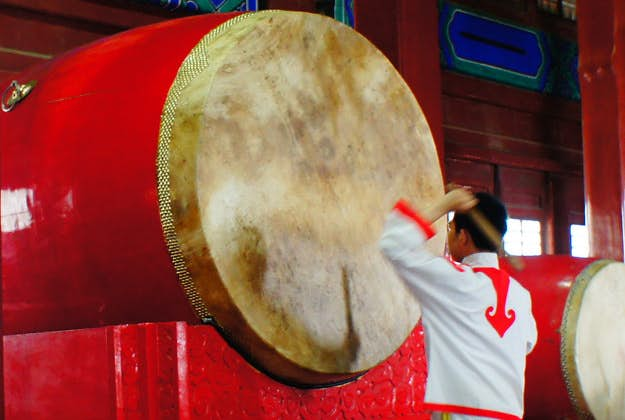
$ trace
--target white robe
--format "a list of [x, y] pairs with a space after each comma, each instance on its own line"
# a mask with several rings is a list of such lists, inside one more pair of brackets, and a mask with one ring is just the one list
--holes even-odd
[[[464, 259], [462, 264], [453, 263], [428, 251], [423, 245], [434, 234], [429, 224], [404, 203], [400, 202], [388, 217], [380, 243], [381, 250], [421, 304], [428, 365], [428, 374], [425, 401], [428, 409], [472, 416], [518, 419], [523, 417], [523, 399], [525, 376], [526, 354], [532, 350], [537, 340], [537, 331], [531, 308], [530, 293], [510, 276], [508, 288], [500, 286], [500, 296], [505, 295], [505, 313], [499, 307], [495, 282], [479, 268], [482, 267], [499, 268], [497, 254], [487, 252], [474, 254]], [[492, 319], [493, 314], [499, 323]]]

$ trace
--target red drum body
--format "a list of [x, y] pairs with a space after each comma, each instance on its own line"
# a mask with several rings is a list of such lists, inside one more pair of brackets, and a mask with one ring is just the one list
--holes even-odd
[[186, 20], [183, 26], [174, 21], [139, 29], [89, 45], [20, 75], [20, 82], [37, 80], [33, 92], [10, 112], [0, 114], [0, 136], [2, 140], [2, 228], [3, 326], [5, 335], [145, 321], [196, 320], [182, 290], [171, 277], [176, 275], [162, 238], [155, 180], [156, 146], [163, 104], [181, 62], [196, 43], [209, 31], [232, 16], [216, 15], [205, 18]]
[[578, 418], [579, 413], [591, 413], [597, 418], [614, 418], [623, 408], [625, 342], [622, 330], [625, 320], [625, 313], [620, 307], [625, 297], [625, 265], [614, 261], [564, 256], [541, 256], [537, 257], [524, 257], [526, 268], [519, 273], [507, 266], [507, 270], [532, 294], [533, 313], [537, 323], [538, 333], [538, 344], [527, 358], [525, 401], [525, 419], [562, 418]]
[[[198, 16], [133, 30], [86, 46], [18, 76], [20, 82], [37, 81], [31, 93], [0, 116], [2, 195], [2, 257], [4, 333], [14, 334], [140, 322], [181, 321], [212, 321], [232, 344], [260, 369], [291, 383], [308, 386], [340, 382], [360, 374], [389, 357], [411, 333], [420, 316], [420, 308], [379, 253], [377, 244], [386, 213], [402, 195], [415, 202], [428, 202], [443, 195], [442, 179], [433, 141], [423, 113], [407, 85], [388, 60], [360, 34], [328, 17], [304, 13], [266, 11], [260, 13]], [[442, 233], [432, 243], [432, 249], [442, 252]]]

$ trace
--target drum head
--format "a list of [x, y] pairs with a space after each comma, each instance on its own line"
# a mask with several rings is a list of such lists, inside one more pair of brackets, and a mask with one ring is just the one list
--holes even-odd
[[[164, 111], [159, 150], [159, 190], [163, 223], [170, 250], [182, 282], [199, 316], [212, 316], [238, 349], [265, 371], [297, 384], [321, 384], [363, 372], [389, 357], [409, 335], [421, 315], [418, 306], [381, 255], [377, 246], [385, 216], [398, 198], [406, 197], [418, 206], [443, 196], [443, 184], [435, 148], [426, 120], [411, 91], [388, 60], [360, 34], [332, 19], [308, 13], [271, 11], [239, 16], [211, 32], [189, 55], [173, 85]], [[444, 227], [439, 226], [440, 233], [430, 244], [437, 253], [442, 253]]]
[[563, 348], [562, 354], [564, 371], [570, 393], [578, 409], [583, 412], [591, 412], [596, 419], [612, 419], [621, 418], [625, 410], [625, 264], [606, 260], [601, 260], [594, 263], [578, 276], [567, 301], [562, 331]]

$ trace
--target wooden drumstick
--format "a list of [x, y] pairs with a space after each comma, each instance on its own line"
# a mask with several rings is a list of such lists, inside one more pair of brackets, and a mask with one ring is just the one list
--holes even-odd
[[491, 243], [496, 246], [498, 254], [503, 256], [515, 270], [521, 271], [526, 267], [523, 259], [518, 256], [511, 255], [506, 252], [503, 246], [501, 235], [487, 218], [483, 214], [480, 210], [474, 207], [466, 213]]

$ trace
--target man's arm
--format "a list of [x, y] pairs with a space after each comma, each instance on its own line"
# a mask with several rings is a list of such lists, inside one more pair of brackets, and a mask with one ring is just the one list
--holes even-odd
[[438, 295], [438, 291], [442, 287], [452, 287], [454, 283], [450, 280], [459, 274], [457, 269], [448, 261], [429, 252], [424, 246], [427, 239], [433, 236], [434, 232], [430, 226], [434, 221], [452, 211], [467, 211], [478, 202], [468, 190], [455, 188], [420, 212], [415, 211], [406, 201], [399, 201], [387, 219], [382, 237], [380, 241], [380, 247], [384, 255], [394, 267], [399, 276], [403, 279], [415, 294], [422, 298]]
[[478, 201], [472, 193], [468, 189], [456, 186], [457, 185], [450, 185], [449, 190], [442, 198], [436, 201], [426, 208], [421, 211], [421, 215], [432, 224], [441, 217], [452, 211], [462, 213], [470, 210], [477, 205]]

